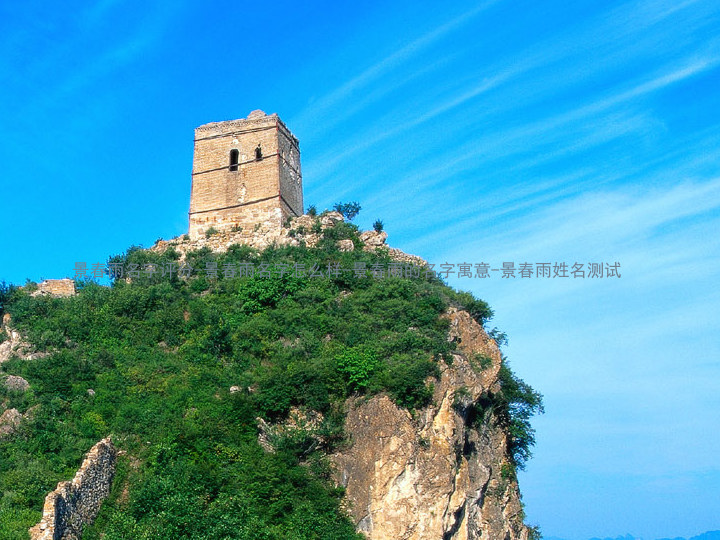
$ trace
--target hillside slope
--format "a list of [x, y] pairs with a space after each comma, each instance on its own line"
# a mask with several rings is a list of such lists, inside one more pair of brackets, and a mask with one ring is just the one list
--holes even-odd
[[525, 527], [514, 471], [527, 460], [533, 439], [528, 417], [542, 408], [540, 396], [511, 373], [480, 325], [492, 315], [486, 303], [451, 289], [419, 265], [399, 266], [397, 253], [383, 248], [366, 250], [356, 227], [337, 220], [314, 229], [311, 243], [297, 230], [288, 245], [257, 250], [240, 244], [213, 250], [180, 242], [153, 250], [131, 249], [110, 261], [124, 272], [110, 288], [83, 282], [74, 297], [31, 296], [29, 289], [3, 288], [0, 304], [6, 316], [3, 335], [22, 336], [23, 349], [11, 351], [0, 376], [23, 377], [28, 387], [1, 385], [3, 411], [16, 410], [18, 420], [0, 440], [0, 539], [28, 538], [27, 529], [39, 521], [43, 499], [59, 481], [71, 479], [88, 449], [109, 434], [121, 453], [111, 491], [94, 524], [84, 528], [83, 539], [159, 538], [320, 539], [359, 538], [356, 528], [372, 538], [525, 538], [534, 533]]

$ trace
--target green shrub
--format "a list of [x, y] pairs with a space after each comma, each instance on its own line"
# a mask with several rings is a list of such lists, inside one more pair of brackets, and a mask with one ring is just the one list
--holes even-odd
[[496, 327], [491, 330], [487, 332], [489, 337], [495, 341], [499, 347], [503, 346], [508, 345], [508, 341], [507, 334], [501, 331]]
[[380, 364], [378, 360], [372, 352], [355, 349], [347, 349], [335, 357], [338, 369], [347, 379], [349, 386], [351, 390], [365, 390], [369, 384], [372, 376], [377, 370]]
[[484, 354], [480, 353], [476, 353], [472, 359], [472, 364], [478, 367], [481, 371], [487, 369], [492, 366], [492, 358]]
[[15, 286], [8, 284], [4, 281], [0, 281], [0, 321], [2, 321], [2, 317], [5, 312], [5, 308], [6, 304], [10, 301], [14, 293], [18, 289]]
[[[20, 375], [30, 382], [32, 391], [21, 395], [2, 394], [2, 398], [22, 412], [34, 407], [32, 418], [16, 436], [0, 439], [0, 530], [9, 538], [26, 536], [27, 527], [38, 521], [44, 495], [61, 480], [71, 478], [86, 450], [109, 432], [138, 465], [126, 474], [131, 481], [114, 483], [113, 492], [87, 536], [92, 539], [147, 538], [356, 538], [353, 525], [340, 506], [342, 491], [336, 488], [317, 445], [300, 432], [284, 439], [277, 453], [267, 454], [257, 444], [256, 417], [281, 421], [294, 406], [319, 411], [325, 416], [319, 434], [327, 448], [342, 442], [344, 400], [354, 392], [370, 395], [385, 392], [399, 405], [412, 409], [430, 404], [439, 361], [450, 356], [454, 345], [447, 341], [448, 321], [439, 317], [451, 305], [467, 307], [481, 322], [492, 314], [486, 304], [466, 293], [454, 293], [435, 278], [376, 277], [352, 272], [327, 273], [328, 264], [382, 266], [391, 262], [387, 254], [337, 251], [338, 239], [359, 240], [357, 227], [349, 222], [326, 229], [318, 248], [272, 247], [261, 252], [239, 244], [218, 255], [205, 248], [187, 253], [185, 261], [196, 271], [188, 278], [141, 271], [145, 265], [177, 267], [179, 254], [171, 249], [160, 255], [134, 246], [108, 260], [121, 266], [136, 265], [135, 277], [113, 276], [111, 288], [89, 282], [72, 298], [31, 297], [28, 291], [0, 285], [0, 309], [12, 313], [13, 323], [32, 343], [53, 353], [30, 362], [15, 359], [2, 364], [5, 372]], [[502, 392], [469, 405], [461, 404], [470, 426], [487, 420], [491, 409], [512, 428], [511, 450], [518, 464], [528, 457], [533, 434], [527, 419], [541, 405], [538, 394], [503, 370]], [[269, 277], [224, 274], [224, 265], [247, 263], [321, 268], [322, 279], [274, 273]], [[217, 268], [217, 277], [207, 278], [205, 269]]]
[[537, 526], [529, 526], [528, 529], [528, 540], [540, 540], [543, 538], [540, 527], [536, 525]]
[[515, 466], [511, 463], [503, 463], [501, 466], [501, 478], [508, 480], [516, 480], [516, 473]]

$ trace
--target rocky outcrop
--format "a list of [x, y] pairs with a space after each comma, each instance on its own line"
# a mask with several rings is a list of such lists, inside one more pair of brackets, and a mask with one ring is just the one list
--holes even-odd
[[376, 248], [385, 246], [385, 243], [388, 236], [386, 232], [382, 231], [378, 232], [373, 230], [374, 231], [365, 231], [360, 234], [360, 238], [363, 242], [367, 248]]
[[508, 435], [489, 410], [482, 421], [473, 422], [472, 411], [492, 393], [499, 391], [498, 374], [502, 360], [497, 345], [467, 313], [451, 309], [447, 315], [450, 321], [450, 338], [459, 343], [452, 365], [442, 365], [440, 380], [435, 381], [433, 405], [412, 414], [396, 405], [385, 395], [349, 400], [345, 429], [351, 440], [350, 448], [332, 455], [338, 482], [345, 487], [349, 510], [360, 531], [373, 540], [426, 539], [461, 540], [526, 540], [529, 530], [524, 526], [518, 486], [511, 471], [508, 451]]
[[28, 390], [30, 386], [27, 380], [20, 376], [8, 375], [3, 382], [4, 387], [8, 390], [18, 392], [24, 392]]
[[11, 435], [17, 431], [23, 421], [28, 421], [32, 419], [35, 412], [38, 409], [39, 405], [35, 405], [26, 410], [25, 413], [20, 413], [16, 408], [4, 409], [6, 402], [5, 400], [0, 406], [3, 411], [0, 415], [0, 438], [1, 438]]
[[415, 255], [408, 254], [396, 248], [387, 248], [390, 258], [395, 261], [400, 263], [409, 264], [421, 267], [427, 266], [428, 263], [423, 259]]
[[4, 333], [5, 337], [4, 341], [0, 342], [0, 364], [8, 360], [14, 355], [22, 359], [30, 360], [47, 356], [48, 352], [36, 352], [33, 348], [23, 337], [20, 333], [11, 327], [11, 318], [9, 313], [5, 313], [3, 317], [2, 325], [0, 328], [0, 332]]
[[354, 245], [353, 241], [350, 239], [343, 239], [338, 241], [338, 249], [341, 251], [345, 252], [354, 251], [355, 246]]
[[299, 245], [303, 243], [309, 247], [315, 247], [322, 237], [322, 231], [343, 221], [343, 215], [337, 212], [330, 212], [317, 216], [302, 215], [291, 219], [289, 226], [280, 228], [262, 226], [249, 230], [222, 231], [192, 240], [187, 236], [178, 237], [168, 241], [160, 240], [150, 249], [162, 253], [172, 247], [182, 256], [188, 251], [207, 248], [216, 253], [227, 251], [229, 247], [235, 244], [245, 245], [259, 249], [264, 249], [272, 245], [282, 246], [287, 245]]
[[88, 453], [72, 481], [60, 482], [55, 490], [48, 494], [44, 503], [42, 520], [36, 525], [29, 529], [31, 540], [76, 540], [81, 538], [83, 528], [93, 522], [104, 499], [108, 496], [115, 471], [118, 452], [109, 437], [98, 442]]
[[[322, 238], [324, 231], [344, 221], [342, 214], [332, 211], [317, 216], [303, 215], [291, 219], [288, 226], [280, 229], [269, 227], [250, 230], [224, 231], [191, 240], [189, 236], [178, 237], [167, 241], [160, 240], [150, 249], [161, 254], [171, 248], [178, 252], [182, 261], [188, 251], [207, 248], [216, 253], [226, 252], [234, 244], [245, 245], [259, 249], [264, 249], [272, 245], [281, 246], [297, 246], [303, 244], [309, 247], [315, 247]], [[406, 254], [395, 248], [389, 248], [386, 244], [387, 232], [363, 231], [359, 237], [366, 251], [385, 250], [394, 261], [422, 266], [428, 264], [418, 256]], [[351, 239], [338, 240], [339, 251], [353, 251], [355, 247]]]
[[24, 416], [15, 408], [11, 408], [4, 411], [0, 416], [0, 438], [14, 433], [19, 426]]
[[296, 442], [302, 440], [308, 443], [307, 453], [315, 449], [321, 449], [326, 447], [326, 441], [323, 435], [323, 415], [317, 411], [305, 410], [295, 407], [291, 407], [287, 419], [281, 423], [271, 424], [259, 417], [255, 419], [258, 426], [258, 442], [265, 451], [272, 453], [287, 440]]

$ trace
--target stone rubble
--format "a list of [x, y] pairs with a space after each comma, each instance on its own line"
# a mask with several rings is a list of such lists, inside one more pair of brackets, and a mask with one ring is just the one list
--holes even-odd
[[30, 388], [30, 384], [23, 377], [12, 375], [8, 375], [3, 382], [4, 387], [8, 390], [13, 391], [24, 392]]
[[55, 297], [68, 297], [76, 295], [75, 283], [74, 280], [67, 278], [61, 279], [47, 279], [38, 284], [38, 289], [31, 294], [31, 296], [49, 295]]
[[[289, 226], [280, 228], [270, 227], [261, 227], [256, 230], [221, 231], [211, 235], [192, 239], [186, 235], [167, 240], [159, 240], [150, 250], [159, 253], [163, 253], [172, 248], [180, 255], [180, 261], [183, 261], [187, 252], [206, 248], [215, 253], [224, 253], [234, 244], [247, 246], [262, 250], [271, 246], [299, 246], [316, 247], [323, 236], [324, 231], [345, 221], [339, 212], [331, 211], [317, 216], [303, 215], [289, 220]], [[428, 263], [419, 257], [407, 254], [396, 248], [391, 248], [386, 245], [387, 233], [383, 231], [379, 232], [373, 230], [360, 232], [359, 236], [364, 245], [363, 250], [368, 251], [382, 250], [387, 252], [393, 261], [425, 267]], [[339, 251], [354, 251], [355, 246], [351, 239], [338, 240]]]

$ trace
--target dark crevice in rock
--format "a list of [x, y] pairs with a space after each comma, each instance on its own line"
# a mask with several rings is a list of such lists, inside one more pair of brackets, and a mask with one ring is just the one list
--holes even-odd
[[451, 528], [446, 531], [443, 535], [443, 540], [452, 540], [455, 535], [458, 531], [464, 519], [465, 515], [465, 504], [463, 504], [454, 512], [454, 516], [455, 520]]

